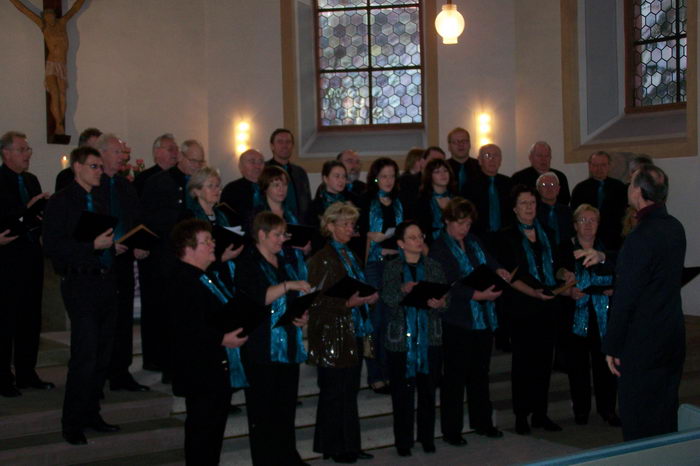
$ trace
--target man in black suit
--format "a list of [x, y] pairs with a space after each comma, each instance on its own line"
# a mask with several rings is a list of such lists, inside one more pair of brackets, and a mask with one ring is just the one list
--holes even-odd
[[[0, 394], [6, 397], [15, 397], [20, 395], [18, 388], [52, 389], [54, 384], [40, 380], [35, 370], [40, 336], [44, 263], [41, 245], [39, 241], [41, 224], [39, 218], [26, 219], [28, 208], [48, 197], [48, 193], [42, 193], [37, 177], [28, 172], [32, 151], [23, 132], [9, 131], [0, 138], [0, 153], [3, 163], [0, 169], [0, 217], [8, 221], [23, 218], [25, 227], [15, 231], [10, 230], [8, 223], [0, 229]], [[11, 367], [13, 360], [15, 371], [14, 376]]]
[[79, 445], [88, 443], [82, 430], [89, 428], [101, 432], [114, 432], [119, 430], [118, 426], [107, 424], [100, 415], [100, 396], [107, 374], [112, 350], [117, 312], [117, 294], [114, 270], [113, 228], [108, 229], [100, 234], [92, 241], [83, 242], [76, 239], [74, 233], [84, 210], [106, 215], [110, 213], [98, 191], [103, 168], [103, 164], [98, 151], [89, 147], [79, 147], [71, 152], [70, 161], [75, 177], [74, 182], [51, 198], [47, 204], [44, 222], [44, 245], [46, 254], [51, 258], [56, 271], [61, 277], [61, 290], [64, 303], [71, 322], [71, 352], [67, 377], [62, 419], [63, 437], [70, 444]]
[[[147, 258], [148, 251], [136, 249], [132, 251], [122, 244], [115, 243], [114, 271], [116, 276], [117, 296], [117, 314], [114, 343], [108, 376], [111, 390], [148, 391], [148, 387], [137, 383], [129, 372], [133, 357], [133, 307], [135, 282], [134, 277], [134, 260]], [[118, 173], [123, 170], [128, 159], [127, 145], [114, 134], [102, 134], [95, 145], [100, 152], [104, 168], [98, 189], [100, 196], [105, 200], [111, 215], [119, 219], [114, 231], [114, 241], [118, 240], [134, 227], [138, 211], [138, 197], [135, 189], [127, 179]]]
[[[86, 129], [79, 135], [78, 146], [87, 146], [95, 148], [95, 144], [97, 140], [103, 133], [97, 128], [92, 127]], [[60, 171], [56, 177], [55, 184], [55, 193], [63, 189], [70, 184], [71, 184], [75, 177], [70, 166]]]
[[470, 157], [471, 141], [470, 133], [465, 129], [460, 127], [456, 127], [447, 134], [448, 148], [451, 155], [448, 163], [452, 169], [458, 186], [458, 194], [468, 199], [471, 199], [471, 185], [474, 181], [474, 177], [479, 173], [479, 165], [476, 159]]
[[177, 143], [174, 136], [168, 132], [155, 139], [152, 148], [152, 152], [155, 164], [151, 167], [141, 172], [135, 177], [134, 184], [140, 197], [145, 187], [147, 180], [154, 175], [172, 167], [177, 163], [179, 151]]
[[235, 210], [237, 218], [229, 220], [233, 226], [243, 224], [250, 215], [256, 202], [262, 201], [262, 194], [258, 185], [258, 179], [264, 167], [264, 158], [261, 152], [254, 149], [248, 149], [240, 155], [238, 166], [242, 177], [227, 184], [223, 190], [221, 196], [221, 202], [228, 204], [228, 206]]
[[204, 151], [200, 143], [194, 140], [187, 140], [182, 144], [176, 165], [153, 176], [147, 180], [141, 199], [142, 222], [160, 237], [160, 242], [150, 252], [149, 263], [142, 281], [147, 299], [142, 301], [141, 320], [143, 367], [148, 370], [164, 371], [164, 381], [169, 381], [169, 350], [167, 345], [169, 293], [169, 278], [176, 259], [170, 246], [170, 233], [177, 222], [188, 216], [188, 206], [195, 201], [187, 193], [187, 183], [191, 175], [205, 165]]
[[552, 232], [557, 246], [563, 242], [572, 238], [574, 234], [572, 210], [568, 205], [563, 205], [557, 201], [560, 190], [560, 186], [558, 176], [553, 172], [546, 172], [537, 178], [536, 185], [537, 190], [540, 196], [540, 201], [537, 205], [537, 218], [541, 224], [549, 227]]
[[366, 190], [366, 183], [365, 183], [359, 179], [361, 171], [361, 162], [359, 154], [353, 150], [348, 149], [338, 154], [336, 158], [339, 161], [345, 166], [347, 173], [347, 179], [346, 190], [357, 197], [363, 195]]
[[477, 208], [477, 220], [473, 227], [475, 232], [487, 243], [488, 247], [492, 247], [492, 235], [512, 222], [512, 211], [510, 199], [510, 192], [512, 187], [510, 178], [499, 173], [502, 159], [501, 149], [496, 144], [486, 144], [479, 149], [478, 156], [479, 172], [473, 177], [471, 182], [472, 200]]
[[590, 177], [576, 185], [572, 193], [571, 205], [572, 211], [585, 202], [597, 207], [600, 212], [600, 223], [597, 236], [608, 250], [618, 250], [621, 244], [622, 221], [627, 207], [627, 191], [623, 182], [609, 177], [611, 158], [607, 152], [599, 151], [590, 155], [588, 161]]
[[295, 214], [298, 219], [306, 219], [311, 202], [310, 185], [307, 173], [303, 168], [290, 162], [294, 148], [294, 138], [290, 130], [279, 128], [272, 132], [270, 139], [270, 148], [274, 157], [265, 164], [281, 166], [289, 175], [291, 181], [288, 186], [288, 192], [285, 201], [285, 205]]
[[608, 328], [602, 343], [602, 349], [611, 371], [619, 378], [618, 393], [624, 440], [633, 440], [677, 431], [678, 393], [685, 355], [685, 332], [680, 289], [686, 246], [685, 232], [680, 222], [668, 213], [665, 205], [668, 189], [668, 178], [660, 168], [653, 166], [642, 166], [633, 176], [628, 192], [629, 204], [637, 209], [639, 223], [625, 239], [617, 261], [615, 289], [612, 299]]
[[568, 181], [564, 173], [558, 170], [551, 168], [551, 148], [547, 142], [543, 141], [538, 141], [532, 145], [529, 154], [529, 159], [531, 166], [517, 172], [512, 175], [511, 179], [514, 186], [518, 184], [523, 184], [529, 187], [535, 187], [536, 180], [542, 174], [548, 172], [552, 172], [556, 174], [559, 180], [560, 190], [556, 201], [564, 205], [568, 205], [570, 201], [570, 193]]

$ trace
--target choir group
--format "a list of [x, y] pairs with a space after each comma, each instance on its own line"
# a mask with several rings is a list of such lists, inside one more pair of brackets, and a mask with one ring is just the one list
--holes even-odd
[[[111, 390], [148, 391], [131, 376], [135, 263], [140, 284], [143, 369], [162, 372], [163, 382], [172, 382], [174, 394], [186, 397], [185, 450], [188, 464], [218, 464], [232, 390], [244, 389], [252, 460], [259, 465], [305, 464], [296, 449], [295, 426], [300, 363], [316, 365], [319, 391], [313, 450], [341, 464], [373, 457], [362, 449], [357, 398], [364, 361], [370, 389], [392, 397], [394, 442], [399, 456], [409, 456], [416, 440], [425, 452], [435, 452], [436, 389], [440, 388], [440, 428], [444, 443], [463, 447], [465, 392], [470, 426], [477, 434], [497, 439], [503, 435], [493, 422], [488, 381], [493, 347], [512, 352], [511, 384], [516, 433], [526, 435], [533, 428], [561, 430], [547, 415], [549, 382], [554, 363], [569, 374], [574, 421], [587, 424], [594, 391], [596, 411], [612, 426], [621, 425], [616, 413], [616, 380], [607, 367], [600, 343], [606, 332], [616, 252], [623, 241], [623, 220], [634, 221], [627, 211], [627, 186], [609, 175], [611, 155], [600, 151], [589, 156], [590, 177], [569, 190], [567, 176], [551, 167], [551, 147], [541, 140], [530, 148], [530, 166], [509, 177], [499, 172], [503, 153], [495, 143], [482, 146], [472, 158], [470, 132], [457, 127], [448, 134], [449, 159], [439, 146], [410, 150], [402, 171], [392, 158], [375, 158], [362, 182], [360, 155], [349, 149], [323, 164], [322, 183], [313, 197], [306, 170], [290, 162], [295, 145], [292, 132], [279, 128], [270, 135], [271, 160], [252, 148], [238, 157], [241, 178], [224, 185], [217, 169], [207, 165], [203, 147], [195, 139], [178, 144], [172, 133], [159, 136], [153, 143], [154, 165], [131, 176], [126, 167], [132, 150], [115, 135], [88, 128], [81, 136], [80, 146], [70, 154], [70, 167], [58, 175], [55, 195], [48, 196], [28, 169], [32, 150], [24, 133], [8, 132], [0, 140], [1, 272], [3, 308], [0, 389], [3, 396], [19, 396], [24, 388], [52, 389], [35, 371], [40, 326], [43, 255], [48, 255], [61, 279], [61, 291], [71, 323], [71, 353], [62, 418], [63, 436], [71, 444], [86, 444], [85, 429], [109, 432], [120, 430], [100, 417], [100, 402], [107, 380]], [[87, 240], [76, 235], [90, 212], [101, 229]]]

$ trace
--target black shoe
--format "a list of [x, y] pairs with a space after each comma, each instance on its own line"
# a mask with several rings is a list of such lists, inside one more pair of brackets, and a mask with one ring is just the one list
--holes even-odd
[[403, 448], [397, 447], [397, 452], [400, 457], [407, 457], [412, 456], [412, 454], [410, 448]]
[[563, 430], [558, 424], [554, 423], [551, 419], [546, 416], [539, 417], [533, 416], [532, 423], [532, 428], [542, 428], [546, 431], [555, 432]]
[[436, 452], [436, 448], [434, 443], [432, 442], [422, 442], [423, 451], [426, 453], [434, 453]]
[[232, 405], [229, 406], [228, 413], [230, 415], [234, 415], [242, 413], [242, 409], [238, 406], [230, 404]]
[[385, 395], [389, 395], [392, 393], [388, 384], [381, 384], [383, 385], [377, 387], [372, 385], [370, 385], [370, 387], [374, 393], [379, 394]]
[[142, 366], [143, 370], [153, 371], [154, 372], [162, 372], [162, 366], [158, 365], [160, 364], [143, 362]]
[[10, 384], [0, 385], [0, 394], [4, 397], [16, 397], [21, 396], [21, 393], [14, 385]]
[[491, 438], [499, 438], [503, 437], [503, 432], [492, 426], [485, 428], [476, 429], [476, 434], [483, 436], [485, 436]]
[[367, 460], [375, 458], [373, 457], [375, 456], [371, 454], [361, 450], [356, 456], [358, 459]]
[[143, 392], [150, 391], [150, 387], [137, 383], [133, 378], [130, 380], [110, 381], [110, 391], [118, 391], [122, 390], [136, 392]]
[[589, 416], [587, 415], [575, 415], [574, 419], [576, 424], [579, 425], [587, 425], [589, 420]]
[[72, 445], [83, 445], [87, 444], [87, 440], [83, 432], [79, 430], [63, 430], [62, 435], [66, 442]]
[[106, 423], [101, 417], [86, 426], [87, 427], [97, 432], [110, 433], [116, 432], [121, 430], [119, 426]]
[[601, 414], [601, 416], [606, 423], [613, 427], [619, 427], [622, 425], [621, 421], [618, 416], [614, 413], [610, 414]]
[[23, 389], [32, 388], [42, 390], [50, 390], [55, 388], [55, 384], [50, 382], [44, 381], [36, 377], [35, 379], [27, 380], [17, 380], [16, 387]]
[[443, 437], [443, 441], [449, 444], [450, 445], [459, 447], [467, 445], [467, 442], [461, 435], [457, 437]]
[[516, 421], [515, 430], [517, 434], [522, 435], [527, 435], [531, 433], [531, 430], [526, 416], [516, 416]]
[[164, 384], [172, 384], [172, 377], [170, 373], [164, 371], [162, 374], [161, 381]]

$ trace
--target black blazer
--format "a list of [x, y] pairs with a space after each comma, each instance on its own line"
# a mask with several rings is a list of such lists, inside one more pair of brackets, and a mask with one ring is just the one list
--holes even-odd
[[243, 177], [227, 184], [224, 188], [221, 195], [221, 201], [229, 205], [236, 213], [236, 217], [229, 220], [232, 225], [242, 225], [249, 216], [254, 207], [253, 203], [254, 197], [254, 183]]
[[138, 195], [142, 196], [147, 181], [153, 176], [163, 171], [161, 167], [157, 164], [139, 173], [135, 176], [134, 183]]
[[162, 241], [166, 242], [172, 229], [178, 221], [187, 216], [186, 176], [176, 166], [152, 176], [146, 183], [141, 200], [142, 210], [141, 222], [146, 224], [153, 231], [160, 236]]
[[[298, 219], [306, 219], [311, 202], [311, 198], [310, 185], [307, 173], [303, 168], [295, 164], [289, 163], [286, 168], [286, 170], [290, 177], [295, 191], [297, 203], [297, 211], [294, 212]], [[275, 165], [283, 168], [284, 170], [285, 167], [273, 159], [266, 162], [266, 165]]]
[[466, 182], [462, 190], [459, 190], [458, 173], [462, 165], [453, 158], [448, 159], [447, 162], [453, 173], [455, 182], [458, 187], [459, 195], [468, 199], [472, 199], [473, 189], [473, 184], [476, 178], [481, 172], [478, 160], [470, 156], [465, 162], [466, 166], [466, 174], [467, 172]]
[[[133, 185], [124, 177], [120, 175], [116, 175], [113, 177], [115, 185], [119, 207], [120, 216], [119, 221], [125, 233], [134, 227], [139, 216], [139, 208], [140, 206], [137, 193]], [[98, 188], [100, 195], [105, 202], [107, 211], [111, 213], [110, 180], [108, 176], [103, 174]]]
[[[49, 200], [45, 210], [44, 221], [44, 251], [51, 258], [57, 273], [64, 275], [69, 268], [97, 269], [101, 267], [99, 256], [100, 251], [96, 251], [92, 242], [78, 242], [73, 236], [76, 227], [83, 211], [87, 210], [86, 197], [87, 192], [74, 180], [68, 187], [52, 196]], [[98, 189], [93, 189], [93, 201], [96, 213], [110, 214]]]
[[[513, 185], [523, 184], [530, 187], [535, 187], [537, 178], [541, 175], [531, 166], [530, 166], [513, 174], [511, 178]], [[549, 171], [550, 171], [556, 174], [558, 178], [560, 186], [560, 192], [557, 198], [557, 202], [565, 205], [569, 205], [571, 199], [568, 181], [566, 175], [562, 172], [551, 167]]]
[[641, 370], [664, 368], [675, 368], [682, 366], [685, 353], [685, 333], [680, 288], [686, 248], [686, 241], [684, 229], [680, 222], [668, 213], [665, 206], [658, 205], [646, 215], [626, 238], [617, 259], [615, 289], [612, 299], [607, 333], [602, 342], [602, 353], [621, 358], [622, 373], [631, 373]]
[[[490, 204], [489, 199], [489, 190], [490, 182], [489, 177], [480, 171], [477, 175], [470, 179], [471, 193], [471, 199], [477, 209], [478, 219], [472, 226], [475, 233], [481, 237], [488, 231], [489, 223]], [[513, 213], [510, 200], [510, 194], [512, 187], [511, 179], [505, 175], [497, 174], [495, 178], [496, 191], [498, 195], [501, 221], [501, 228], [505, 227], [512, 223]]]
[[204, 272], [193, 266], [178, 260], [173, 269], [171, 285], [171, 307], [168, 312], [172, 315], [171, 345], [173, 362], [173, 393], [178, 396], [186, 396], [230, 390], [227, 352], [221, 343], [225, 332], [223, 326], [224, 304], [210, 292], [200, 280]]
[[[555, 203], [554, 207], [558, 225], [559, 227], [559, 244], [573, 237], [575, 233], [573, 225], [573, 217], [571, 207], [558, 203]], [[537, 218], [541, 224], [549, 227], [549, 218], [550, 206], [538, 200], [537, 209]]]
[[[19, 192], [19, 186], [18, 175], [4, 164], [0, 168], [0, 217], [19, 217], [28, 209], [23, 204]], [[39, 243], [35, 235], [22, 234], [20, 237], [0, 248], [0, 259], [9, 260], [15, 260], [20, 258], [24, 250], [29, 247], [37, 247]], [[30, 200], [34, 197], [42, 192], [40, 184], [36, 176], [28, 172], [24, 172], [19, 175], [23, 178], [28, 194]]]
[[[600, 209], [600, 222], [597, 235], [603, 242], [607, 248], [614, 249], [619, 249], [621, 244], [622, 221], [628, 204], [627, 193], [627, 189], [624, 183], [619, 180], [609, 177], [604, 180], [604, 198], [602, 206]], [[572, 193], [571, 206], [573, 212], [580, 204], [587, 203], [597, 207], [597, 201], [598, 181], [592, 178], [589, 178], [576, 185]]]

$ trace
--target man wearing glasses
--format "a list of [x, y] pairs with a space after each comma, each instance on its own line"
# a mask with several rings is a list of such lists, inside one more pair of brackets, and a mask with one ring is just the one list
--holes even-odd
[[471, 200], [471, 184], [479, 171], [479, 165], [476, 159], [470, 157], [471, 142], [470, 133], [465, 129], [460, 127], [456, 127], [448, 133], [448, 146], [451, 156], [448, 162], [455, 176], [458, 186], [458, 191], [460, 195]]
[[559, 179], [556, 173], [552, 172], [545, 172], [537, 178], [536, 184], [536, 188], [540, 196], [540, 201], [537, 206], [537, 217], [540, 223], [547, 226], [552, 230], [557, 245], [558, 245], [574, 236], [572, 211], [568, 205], [561, 204], [558, 200], [560, 189]]
[[151, 250], [148, 271], [149, 275], [146, 281], [147, 302], [142, 301], [141, 320], [144, 369], [162, 371], [164, 383], [170, 383], [168, 338], [168, 330], [167, 326], [169, 304], [167, 298], [171, 272], [177, 259], [170, 249], [170, 234], [175, 225], [184, 218], [189, 217], [187, 208], [196, 201], [187, 194], [187, 184], [191, 176], [206, 164], [203, 146], [198, 141], [192, 139], [182, 142], [176, 165], [153, 176], [147, 180], [141, 197], [142, 215], [142, 222], [160, 237], [160, 243]]
[[115, 432], [119, 430], [118, 426], [106, 423], [100, 415], [100, 396], [107, 374], [113, 344], [117, 311], [117, 294], [114, 267], [114, 231], [110, 228], [96, 236], [92, 241], [79, 241], [74, 235], [83, 211], [106, 215], [110, 213], [106, 201], [100, 194], [98, 189], [103, 171], [103, 164], [99, 151], [90, 147], [78, 147], [71, 152], [70, 161], [75, 177], [74, 182], [52, 197], [47, 204], [44, 225], [44, 247], [61, 279], [61, 291], [66, 310], [71, 321], [71, 353], [66, 383], [62, 422], [63, 438], [72, 445], [84, 445], [87, 441], [83, 431], [87, 428], [100, 432]]
[[[3, 162], [0, 168], [0, 216], [2, 220], [0, 227], [0, 330], [0, 395], [7, 397], [15, 397], [20, 395], [18, 388], [52, 389], [54, 385], [39, 378], [35, 370], [40, 335], [43, 280], [43, 256], [39, 240], [41, 223], [41, 218], [29, 213], [28, 209], [47, 198], [49, 193], [42, 193], [40, 184], [36, 176], [28, 172], [32, 151], [28, 144], [26, 136], [19, 132], [9, 131], [0, 138], [0, 154]], [[11, 370], [13, 360], [15, 369], [14, 376]]]
[[529, 159], [531, 166], [517, 172], [512, 175], [512, 179], [513, 185], [521, 184], [534, 187], [537, 179], [540, 175], [549, 172], [555, 173], [559, 179], [560, 189], [557, 200], [560, 204], [568, 205], [571, 199], [568, 181], [564, 173], [551, 167], [552, 151], [550, 145], [544, 141], [538, 141], [532, 145], [529, 154]]

